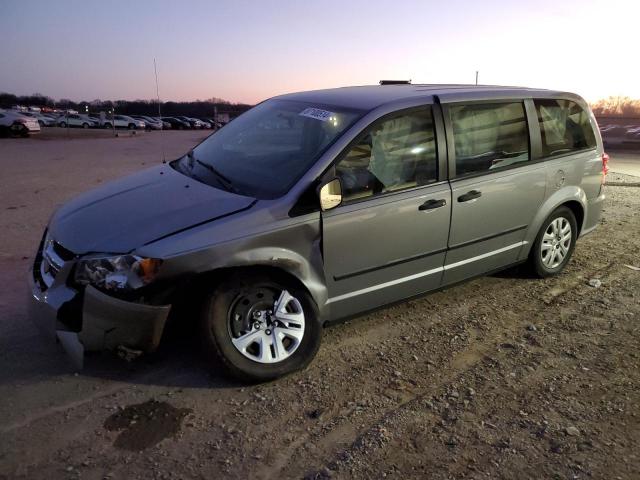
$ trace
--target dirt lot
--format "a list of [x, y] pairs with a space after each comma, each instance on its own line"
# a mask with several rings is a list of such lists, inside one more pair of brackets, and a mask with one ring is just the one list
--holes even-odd
[[[579, 478], [640, 479], [640, 187], [610, 186], [602, 226], [579, 243], [572, 261], [561, 277], [540, 281], [515, 270], [480, 279], [328, 329], [319, 356], [307, 370], [270, 384], [248, 387], [229, 382], [204, 365], [188, 335], [175, 335], [157, 355], [131, 363], [106, 355], [92, 356], [82, 372], [75, 372], [59, 347], [43, 340], [25, 316], [26, 274], [43, 228], [52, 210], [74, 194], [159, 161], [161, 136], [154, 133], [128, 138], [57, 140], [30, 139], [0, 140], [0, 227], [3, 243], [0, 253], [0, 439], [0, 478], [116, 478], [430, 478]], [[207, 134], [200, 132], [167, 132], [163, 141], [167, 158], [174, 158]], [[627, 175], [611, 175], [617, 183], [640, 181]]]

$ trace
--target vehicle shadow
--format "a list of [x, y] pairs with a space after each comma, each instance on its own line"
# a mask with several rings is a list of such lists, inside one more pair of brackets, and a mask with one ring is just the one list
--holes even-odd
[[227, 378], [222, 374], [220, 365], [214, 365], [208, 364], [203, 355], [199, 340], [193, 330], [183, 325], [168, 325], [163, 335], [163, 339], [157, 351], [151, 354], [143, 355], [130, 361], [119, 357], [115, 352], [102, 352], [86, 355], [83, 369], [79, 375], [113, 381], [143, 385], [150, 385], [180, 388], [192, 388], [213, 389], [236, 388], [241, 384]]
[[26, 328], [18, 333], [0, 340], [0, 349], [3, 367], [0, 373], [0, 386], [31, 384], [52, 380], [57, 381], [62, 377], [75, 375], [80, 378], [100, 380], [136, 385], [150, 385], [177, 388], [200, 388], [204, 389], [237, 388], [240, 384], [224, 377], [219, 366], [207, 364], [202, 354], [198, 339], [193, 331], [185, 326], [175, 325], [168, 325], [159, 348], [153, 354], [143, 355], [130, 361], [119, 357], [116, 352], [98, 352], [85, 354], [83, 369], [78, 369], [64, 351], [61, 345], [51, 338], [44, 337], [34, 328]]
[[491, 277], [507, 279], [534, 280], [539, 280], [539, 278], [530, 270], [526, 264], [521, 264], [504, 270], [499, 271], [489, 275]]

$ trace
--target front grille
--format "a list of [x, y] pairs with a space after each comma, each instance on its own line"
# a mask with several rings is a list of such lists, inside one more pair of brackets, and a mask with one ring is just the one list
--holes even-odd
[[64, 261], [68, 261], [73, 260], [76, 256], [75, 254], [56, 241], [52, 241], [52, 247], [54, 252]]
[[64, 247], [59, 243], [52, 239], [48, 233], [45, 234], [34, 263], [34, 277], [43, 291], [50, 287], [53, 283], [56, 277], [64, 266], [66, 262], [71, 260], [76, 257], [72, 252]]
[[41, 274], [42, 256], [42, 251], [45, 240], [47, 236], [47, 232], [45, 231], [38, 248], [34, 262], [33, 267], [33, 278], [40, 288], [42, 290], [46, 289], [46, 284], [45, 284]]

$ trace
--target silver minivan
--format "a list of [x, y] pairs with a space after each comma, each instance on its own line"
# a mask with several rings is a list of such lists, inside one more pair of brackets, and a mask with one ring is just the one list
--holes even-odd
[[577, 239], [597, 227], [604, 198], [603, 187], [608, 161], [593, 114], [581, 97], [568, 93], [524, 88], [448, 85], [385, 84], [289, 94], [266, 100], [225, 126], [180, 158], [87, 192], [55, 211], [43, 236], [30, 276], [32, 318], [81, 363], [85, 351], [124, 348], [150, 353], [158, 347], [167, 321], [193, 323], [214, 366], [246, 381], [266, 381], [305, 367], [318, 352], [323, 325], [524, 262], [541, 278], [560, 273], [571, 257]]

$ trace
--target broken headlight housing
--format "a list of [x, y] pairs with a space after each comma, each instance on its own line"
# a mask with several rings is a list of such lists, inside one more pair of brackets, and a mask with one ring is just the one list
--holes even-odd
[[111, 291], [128, 291], [137, 289], [151, 283], [157, 276], [162, 260], [131, 255], [120, 255], [116, 256], [80, 260], [76, 266], [74, 279], [77, 284], [84, 285], [90, 284], [102, 290]]

